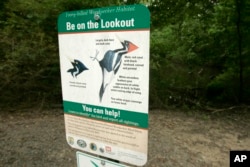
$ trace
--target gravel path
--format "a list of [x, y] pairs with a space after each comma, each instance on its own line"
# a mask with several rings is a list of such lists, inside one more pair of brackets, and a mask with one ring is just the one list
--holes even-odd
[[[149, 143], [149, 148], [148, 163], [144, 167], [196, 167], [200, 166], [207, 167], [217, 167], [229, 166], [229, 150], [233, 149], [246, 149], [250, 150], [250, 127], [249, 123], [250, 119], [249, 114], [241, 116], [235, 116], [224, 118], [216, 119], [209, 115], [203, 114], [199, 114], [194, 112], [190, 113], [153, 110], [150, 114]], [[27, 109], [22, 111], [10, 112], [4, 111], [0, 112], [0, 166], [7, 167], [76, 167], [76, 150], [72, 149], [66, 142], [65, 135], [63, 111], [61, 109], [41, 110], [43, 111]]]

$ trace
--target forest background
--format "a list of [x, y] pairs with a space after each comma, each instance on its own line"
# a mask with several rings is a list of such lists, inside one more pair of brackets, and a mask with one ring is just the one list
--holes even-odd
[[122, 1], [116, 0], [97, 1], [87, 0], [0, 0], [0, 99], [0, 107], [27, 106], [37, 105], [43, 107], [62, 103], [60, 72], [57, 27], [57, 18], [59, 14], [65, 11], [104, 7], [109, 6], [141, 3], [146, 5], [151, 12], [150, 81], [150, 107], [180, 107], [185, 109], [235, 106], [249, 104], [250, 100], [250, 15], [250, 1], [244, 0], [156, 0], [149, 1], [131, 0]]

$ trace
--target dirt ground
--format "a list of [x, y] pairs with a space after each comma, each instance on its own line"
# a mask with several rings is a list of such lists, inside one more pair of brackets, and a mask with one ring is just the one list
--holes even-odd
[[[154, 110], [150, 110], [150, 117], [148, 162], [144, 167], [211, 167], [229, 167], [229, 150], [250, 150], [250, 112], [245, 112], [222, 114], [209, 114], [197, 112], [185, 112]], [[0, 111], [0, 166], [7, 167], [76, 167], [76, 150], [72, 149], [66, 142], [65, 135], [63, 110], [60, 107], [48, 110], [25, 109], [13, 112], [9, 111]]]

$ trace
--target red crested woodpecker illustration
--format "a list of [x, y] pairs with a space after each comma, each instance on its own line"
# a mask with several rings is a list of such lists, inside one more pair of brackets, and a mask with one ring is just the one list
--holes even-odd
[[92, 57], [93, 59], [98, 61], [100, 66], [102, 70], [102, 83], [100, 88], [99, 95], [100, 102], [101, 102], [106, 88], [109, 85], [113, 78], [117, 73], [122, 62], [122, 56], [131, 52], [137, 49], [139, 47], [127, 40], [121, 40], [119, 39], [122, 46], [122, 48], [119, 48], [114, 50], [110, 50], [106, 51], [102, 60], [98, 60], [96, 56], [100, 53], [99, 52], [97, 49], [95, 57]]

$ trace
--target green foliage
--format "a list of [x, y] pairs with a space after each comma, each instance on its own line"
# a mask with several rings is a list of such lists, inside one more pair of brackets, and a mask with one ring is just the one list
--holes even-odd
[[228, 101], [237, 101], [238, 95], [238, 89], [231, 89], [234, 88], [238, 88], [239, 86], [237, 75], [233, 69], [231, 67], [230, 69], [219, 75], [212, 81], [207, 85], [207, 97], [211, 100], [215, 102]]
[[[249, 78], [247, 74], [249, 63], [249, 48], [248, 44], [250, 35], [247, 26], [250, 22], [244, 21], [249, 19], [249, 15], [246, 14], [249, 13], [249, 2], [242, 0], [230, 1], [220, 1], [220, 3], [217, 3], [215, 7], [215, 11], [211, 20], [211, 25], [209, 31], [209, 35], [216, 39], [210, 44], [215, 48], [214, 51], [219, 56], [217, 59], [217, 64], [221, 64], [221, 71], [217, 74], [215, 79], [207, 87], [213, 86], [218, 84], [223, 86], [223, 93], [213, 99], [220, 99], [220, 101], [243, 102], [249, 101], [249, 94], [245, 93], [250, 91], [246, 84], [249, 83]], [[214, 64], [216, 63], [216, 60], [213, 60]]]
[[205, 103], [209, 101], [213, 103], [236, 103], [249, 102], [249, 89], [247, 86], [249, 82], [249, 38], [249, 9], [250, 3], [244, 0], [232, 1], [207, 1], [206, 3], [197, 1], [180, 1], [155, 1], [150, 7], [152, 15], [153, 26], [151, 37], [151, 80], [153, 87], [151, 85], [151, 91], [154, 95], [154, 99], [161, 99], [163, 104], [183, 105], [187, 106], [192, 105], [200, 105], [200, 103]]
[[0, 74], [1, 78], [0, 83], [0, 89], [1, 93], [0, 100], [2, 105], [8, 105], [12, 103], [23, 102], [30, 102], [46, 100], [49, 101], [51, 100], [59, 102], [61, 101], [61, 96], [59, 64], [57, 31], [57, 18], [62, 11], [75, 10], [99, 7], [118, 4], [121, 2], [114, 0], [103, 1], [61, 0], [56, 1], [46, 0], [7, 0], [0, 2], [0, 16], [6, 16], [1, 18], [0, 23], [1, 30], [0, 35]]
[[[56, 20], [56, 16], [47, 15], [51, 12], [47, 12], [46, 2], [42, 3], [37, 1], [27, 1], [13, 0], [5, 4], [6, 17], [6, 21], [4, 21], [4, 27], [0, 35], [4, 38], [1, 38], [1, 46], [4, 46], [3, 54], [0, 56], [4, 58], [1, 64], [1, 69], [0, 74], [3, 78], [1, 81], [1, 90], [5, 96], [1, 96], [1, 101], [13, 102], [16, 101], [24, 101], [29, 98], [32, 100], [38, 100], [43, 97], [46, 91], [50, 91], [51, 89], [48, 84], [44, 84], [51, 79], [50, 83], [56, 83], [53, 81], [58, 80], [58, 68], [57, 47], [55, 43], [55, 37], [47, 35], [52, 33], [44, 31], [45, 27], [43, 21], [50, 17], [54, 17]], [[7, 96], [9, 92], [4, 90], [10, 90], [15, 93], [14, 100], [12, 96]], [[47, 74], [46, 71], [48, 66], [53, 67]], [[56, 22], [53, 27], [56, 32]]]

